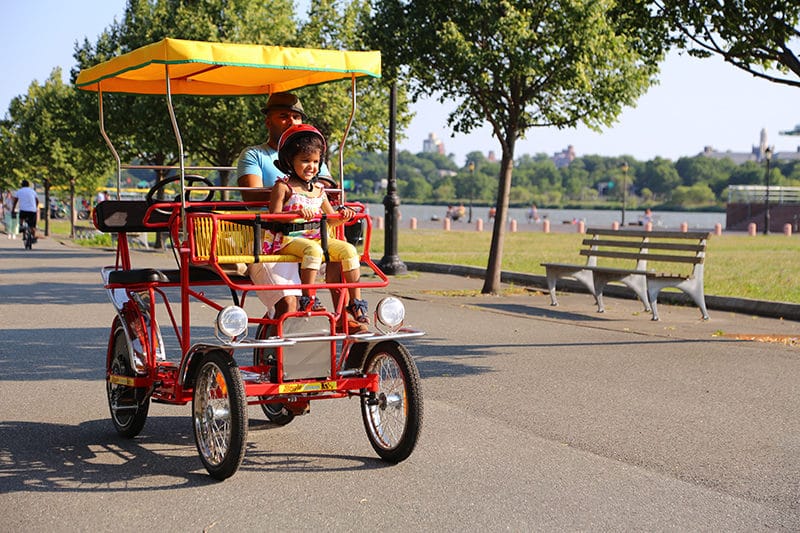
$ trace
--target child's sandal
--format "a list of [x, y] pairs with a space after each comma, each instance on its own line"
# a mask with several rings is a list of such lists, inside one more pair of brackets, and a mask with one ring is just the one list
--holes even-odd
[[364, 324], [369, 324], [370, 322], [368, 315], [368, 304], [366, 300], [358, 299], [353, 299], [351, 303], [347, 306], [347, 310], [353, 317], [357, 322]]
[[298, 305], [301, 312], [305, 311], [316, 312], [321, 311], [325, 311], [324, 307], [316, 296], [312, 297], [306, 295], [302, 295], [299, 299]]

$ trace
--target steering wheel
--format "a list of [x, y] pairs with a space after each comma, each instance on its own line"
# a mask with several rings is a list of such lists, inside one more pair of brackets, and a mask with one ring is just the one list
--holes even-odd
[[[146, 196], [147, 205], [151, 205], [158, 202], [154, 197], [157, 193], [168, 185], [180, 181], [180, 176], [173, 176], [155, 184], [148, 192]], [[196, 175], [185, 175], [184, 178], [185, 183], [190, 186], [194, 183], [201, 183], [210, 187], [214, 186], [212, 182], [204, 176]], [[215, 190], [209, 190], [204, 198], [200, 200], [192, 200], [202, 202], [210, 202], [214, 195]], [[186, 191], [185, 196], [186, 202], [191, 201], [190, 195], [194, 191]], [[176, 195], [173, 201], [180, 201], [180, 195]]]

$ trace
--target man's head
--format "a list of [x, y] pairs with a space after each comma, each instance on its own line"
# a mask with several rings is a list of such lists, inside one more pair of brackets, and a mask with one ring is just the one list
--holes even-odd
[[265, 115], [265, 124], [269, 134], [269, 138], [268, 142], [273, 148], [277, 148], [278, 140], [285, 130], [294, 125], [302, 124], [306, 117], [304, 110], [300, 101], [294, 94], [288, 93], [275, 93], [270, 96], [265, 107], [261, 110]]
[[25, 179], [24, 178], [21, 182], [21, 186], [22, 188], [29, 187], [30, 185], [29, 181]]

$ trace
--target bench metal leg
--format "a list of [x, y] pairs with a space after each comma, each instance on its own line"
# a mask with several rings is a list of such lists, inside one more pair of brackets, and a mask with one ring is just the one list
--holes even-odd
[[603, 314], [604, 310], [603, 295], [604, 288], [610, 281], [617, 281], [622, 283], [633, 290], [644, 306], [644, 311], [651, 312], [650, 300], [647, 293], [647, 281], [644, 275], [630, 275], [622, 277], [618, 275], [611, 275], [607, 273], [595, 271], [594, 276], [595, 297], [598, 305], [598, 312]]
[[657, 298], [660, 291], [665, 288], [672, 287], [676, 288], [680, 290], [691, 297], [700, 310], [703, 319], [708, 321], [709, 317], [704, 297], [704, 289], [702, 281], [698, 278], [691, 278], [676, 282], [676, 280], [661, 280], [652, 278], [648, 280], [648, 293], [653, 313], [652, 320], [658, 321], [659, 317], [657, 311]]
[[571, 277], [582, 283], [596, 299], [593, 275], [591, 271], [581, 270], [571, 270], [547, 268], [546, 273], [549, 295], [550, 293], [551, 306], [558, 306], [556, 294], [556, 286], [558, 278]]
[[548, 269], [546, 273], [547, 281], [548, 288], [551, 302], [550, 306], [557, 306], [558, 304], [556, 296], [556, 284], [558, 277], [555, 272], [552, 272]]
[[624, 284], [633, 290], [644, 306], [644, 311], [649, 312], [651, 311], [650, 299], [647, 290], [647, 278], [643, 275], [633, 275], [621, 280]]

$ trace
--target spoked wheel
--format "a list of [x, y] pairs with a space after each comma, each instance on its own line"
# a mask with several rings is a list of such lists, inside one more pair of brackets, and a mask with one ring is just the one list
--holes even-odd
[[[293, 421], [296, 416], [282, 403], [273, 403], [269, 404], [261, 404], [261, 408], [268, 420], [273, 423], [281, 426], [286, 425]], [[275, 349], [260, 348], [256, 348], [253, 353], [254, 357], [254, 365], [258, 366], [265, 365], [273, 358]], [[256, 339], [266, 339], [270, 334], [272, 326], [261, 324], [258, 328], [256, 334]]]
[[24, 248], [28, 250], [32, 250], [33, 240], [33, 236], [34, 234], [30, 227], [26, 224], [23, 229]]
[[419, 373], [415, 364], [407, 350], [401, 345], [394, 342], [383, 342], [375, 346], [367, 356], [364, 366], [364, 373], [378, 375], [378, 391], [374, 399], [367, 397], [362, 398], [361, 406], [363, 422], [372, 446], [380, 457], [386, 461], [396, 463], [403, 461], [413, 452], [421, 432], [423, 417], [423, 407]]
[[246, 444], [248, 420], [243, 382], [234, 361], [222, 351], [212, 351], [202, 357], [194, 384], [193, 405], [193, 421], [195, 440], [200, 457], [206, 469], [213, 478], [223, 480], [233, 475], [238, 469], [244, 457]]
[[147, 391], [147, 387], [133, 387], [126, 384], [127, 379], [137, 376], [131, 367], [127, 339], [125, 333], [121, 328], [114, 333], [111, 357], [109, 363], [109, 371], [111, 376], [107, 377], [107, 395], [112, 421], [118, 433], [125, 438], [132, 438], [138, 435], [144, 427], [148, 414], [150, 401]]

